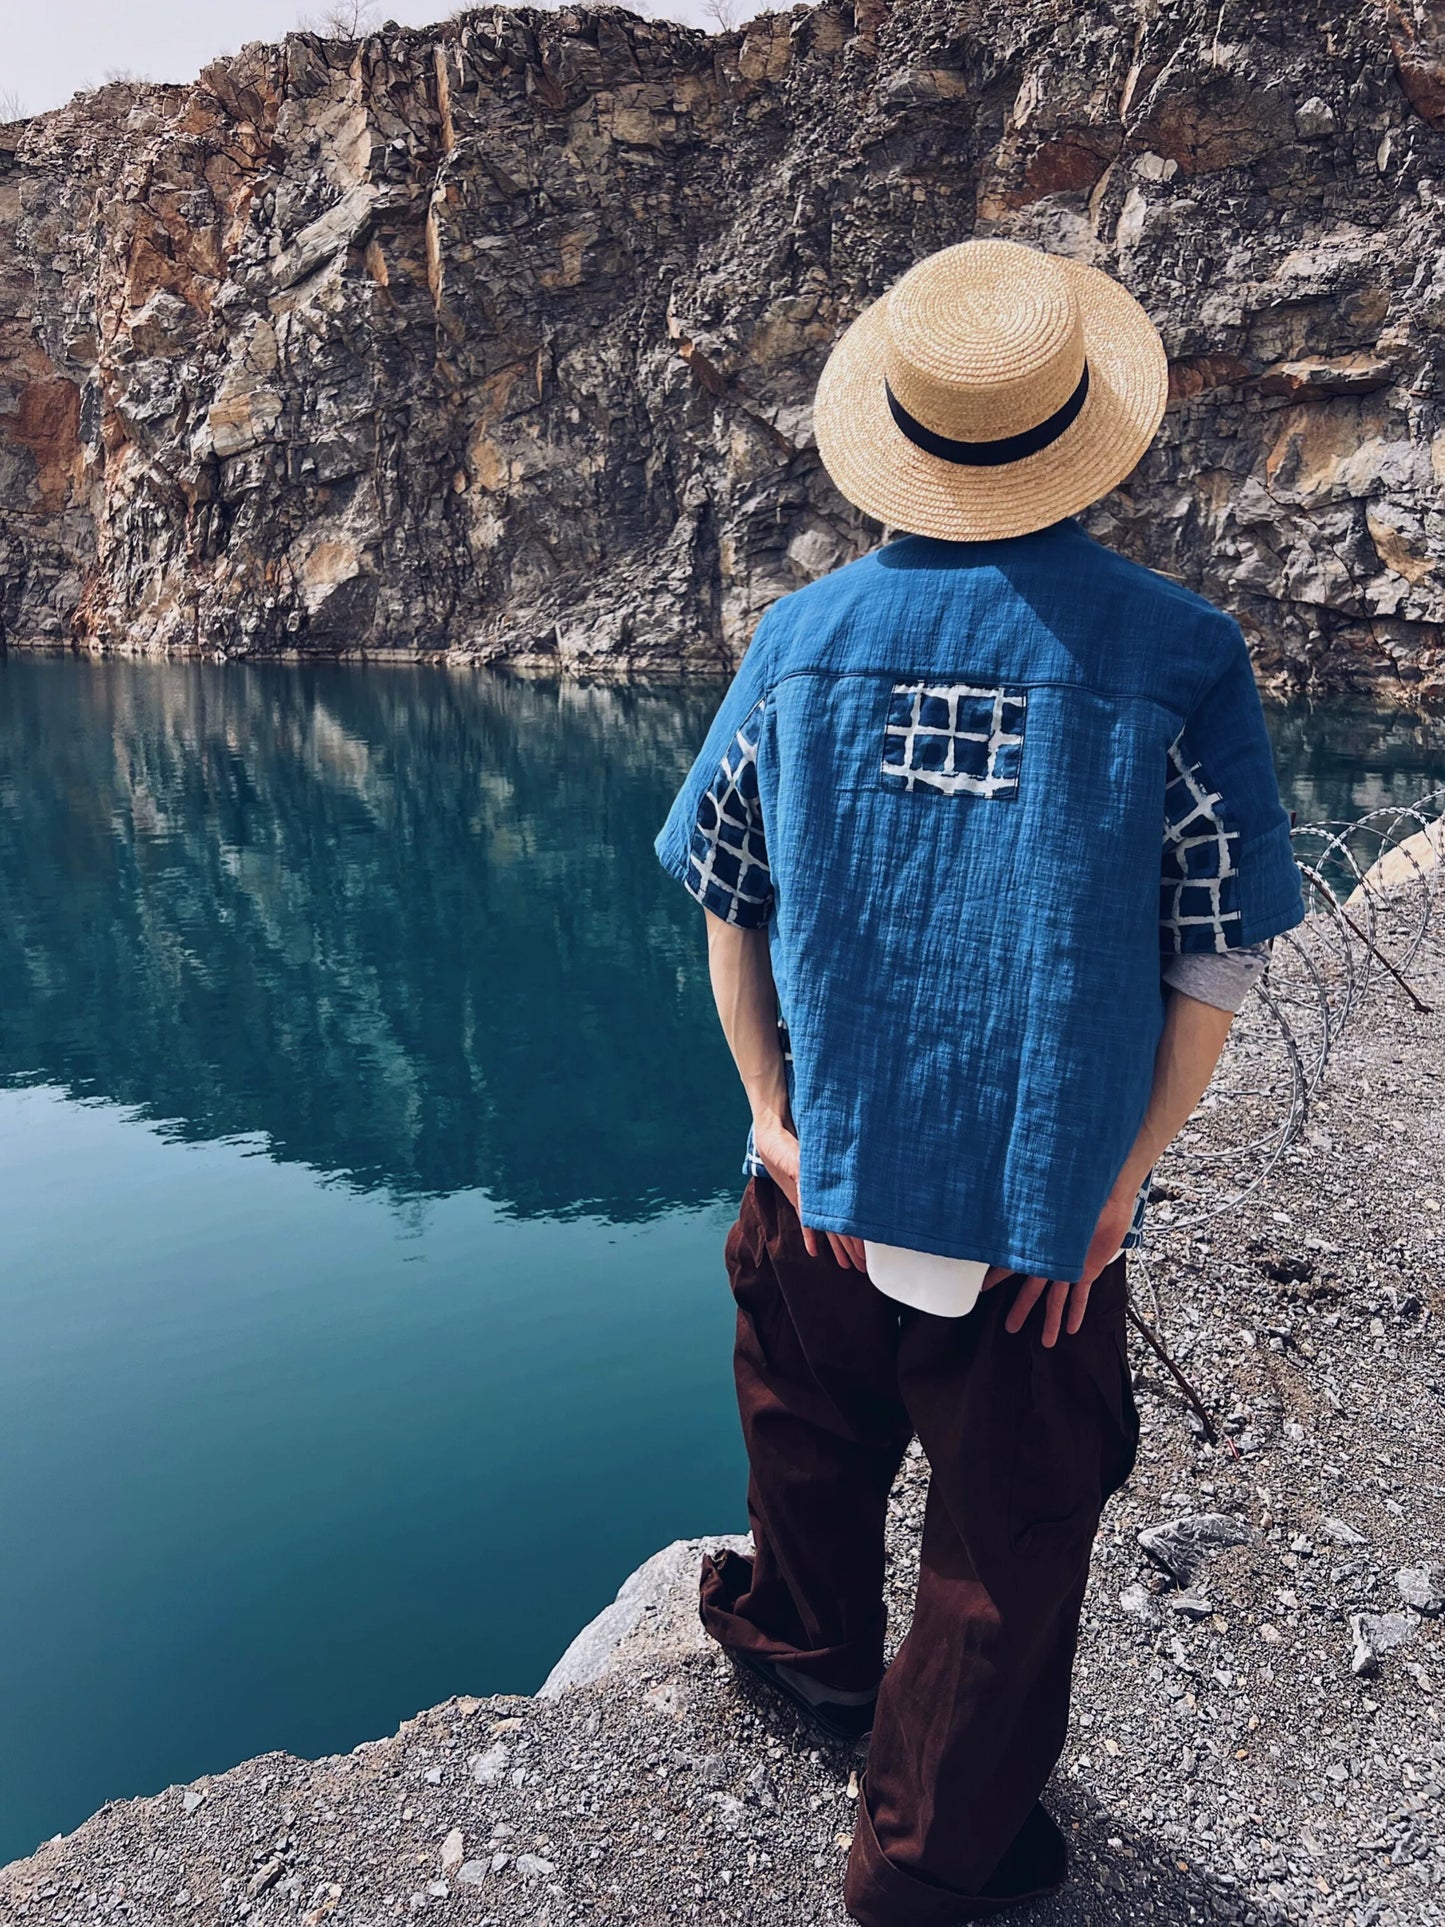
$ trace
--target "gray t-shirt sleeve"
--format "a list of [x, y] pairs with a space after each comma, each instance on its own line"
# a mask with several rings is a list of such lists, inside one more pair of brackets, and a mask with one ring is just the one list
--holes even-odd
[[1184, 952], [1164, 956], [1161, 962], [1161, 974], [1165, 984], [1187, 996], [1221, 1010], [1238, 1012], [1250, 991], [1262, 975], [1267, 964], [1271, 943], [1265, 942], [1218, 952]]

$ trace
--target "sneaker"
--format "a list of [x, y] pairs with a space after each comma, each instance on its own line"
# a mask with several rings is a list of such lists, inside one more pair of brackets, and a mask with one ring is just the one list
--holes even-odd
[[852, 1692], [827, 1687], [782, 1662], [729, 1647], [728, 1654], [735, 1665], [761, 1679], [829, 1737], [854, 1745], [872, 1732], [878, 1689]]

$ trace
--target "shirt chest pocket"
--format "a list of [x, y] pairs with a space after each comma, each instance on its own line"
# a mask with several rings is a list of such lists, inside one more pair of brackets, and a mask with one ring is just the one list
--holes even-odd
[[884, 787], [942, 798], [973, 796], [1005, 801], [1017, 796], [1023, 757], [1028, 700], [1023, 687], [957, 681], [919, 680], [893, 682], [889, 691], [877, 775]]

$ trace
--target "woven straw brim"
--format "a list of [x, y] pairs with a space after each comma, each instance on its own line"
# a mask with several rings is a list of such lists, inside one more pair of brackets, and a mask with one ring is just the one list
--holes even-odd
[[1077, 418], [1051, 446], [1015, 462], [997, 466], [963, 466], [923, 452], [901, 432], [888, 408], [884, 380], [886, 293], [870, 305], [839, 338], [824, 368], [815, 397], [815, 433], [822, 461], [841, 493], [871, 517], [905, 531], [947, 539], [982, 540], [1025, 534], [1052, 524], [1103, 497], [1133, 470], [1157, 432], [1167, 400], [1167, 358], [1157, 330], [1135, 298], [1111, 277], [1085, 264], [1053, 256], [1070, 275], [1082, 318], [1089, 377], [1088, 394]]

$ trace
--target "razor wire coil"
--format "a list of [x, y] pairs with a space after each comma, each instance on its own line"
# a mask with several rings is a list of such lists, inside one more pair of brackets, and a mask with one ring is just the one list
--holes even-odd
[[1265, 973], [1236, 1018], [1215, 1075], [1194, 1116], [1156, 1166], [1147, 1230], [1196, 1235], [1260, 1189], [1307, 1128], [1312, 1102], [1327, 1078], [1333, 1053], [1372, 995], [1404, 995], [1424, 1009], [1411, 978], [1433, 926], [1445, 862], [1445, 790], [1444, 786], [1405, 804], [1376, 807], [1356, 818], [1297, 824], [1291, 831], [1306, 904], [1304, 922], [1275, 940]]

